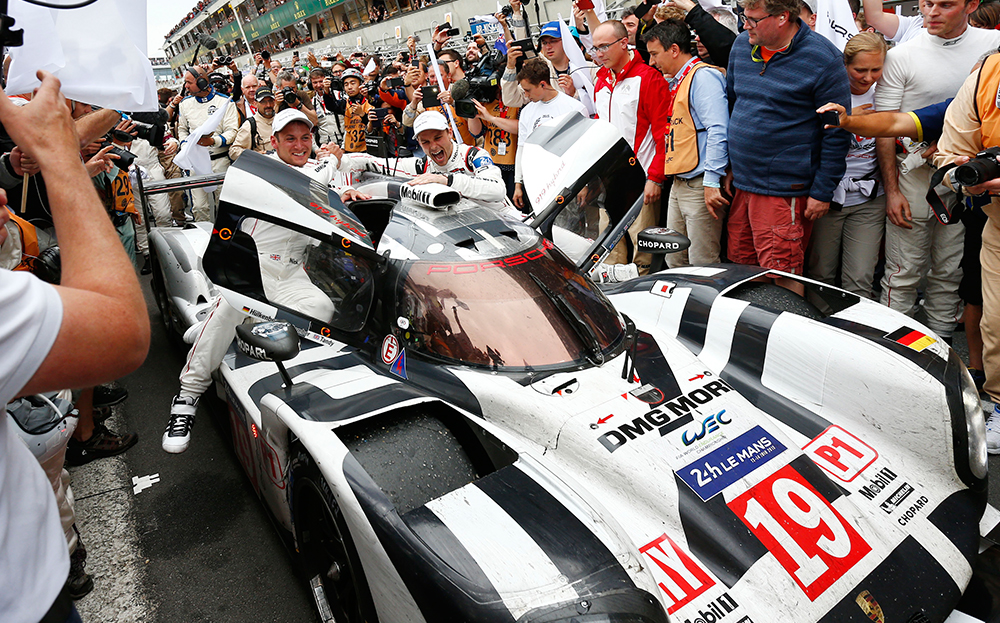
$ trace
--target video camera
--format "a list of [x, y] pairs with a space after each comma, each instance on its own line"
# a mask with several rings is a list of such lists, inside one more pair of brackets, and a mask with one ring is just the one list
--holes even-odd
[[491, 102], [497, 98], [497, 88], [505, 62], [504, 55], [493, 47], [473, 68], [466, 73], [466, 77], [455, 82], [450, 89], [454, 104], [456, 115], [470, 119], [476, 117], [478, 113], [473, 99], [483, 103]]

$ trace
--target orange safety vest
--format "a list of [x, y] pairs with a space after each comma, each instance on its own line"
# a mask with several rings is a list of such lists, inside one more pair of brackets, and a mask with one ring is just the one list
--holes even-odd
[[984, 148], [1000, 146], [1000, 54], [992, 54], [983, 63], [978, 73], [975, 99], [976, 115], [981, 123], [982, 144]]
[[34, 261], [38, 256], [40, 251], [38, 241], [36, 227], [29, 222], [14, 214], [10, 214], [10, 222], [18, 228], [21, 248], [21, 256], [20, 263], [12, 270], [25, 271], [33, 271]]
[[697, 62], [682, 79], [678, 87], [672, 107], [672, 112], [669, 122], [669, 130], [666, 136], [665, 165], [665, 172], [667, 176], [686, 173], [695, 169], [701, 160], [698, 150], [697, 132], [705, 130], [695, 128], [689, 105], [689, 94], [694, 75], [700, 70], [707, 67], [715, 68], [707, 63]]

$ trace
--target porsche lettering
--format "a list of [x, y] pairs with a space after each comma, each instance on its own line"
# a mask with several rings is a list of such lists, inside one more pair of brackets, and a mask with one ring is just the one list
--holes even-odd
[[473, 274], [495, 268], [510, 267], [526, 263], [530, 261], [538, 260], [545, 257], [545, 252], [540, 249], [533, 249], [522, 253], [501, 259], [480, 263], [448, 264], [430, 265], [427, 270], [427, 274], [439, 273], [450, 273], [458, 275], [469, 274]]

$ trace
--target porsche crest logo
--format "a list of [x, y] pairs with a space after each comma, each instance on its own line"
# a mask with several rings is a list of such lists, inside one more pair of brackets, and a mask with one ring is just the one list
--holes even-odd
[[885, 618], [882, 610], [880, 606], [873, 596], [866, 590], [858, 594], [855, 601], [868, 617], [872, 621], [876, 623], [885, 623]]

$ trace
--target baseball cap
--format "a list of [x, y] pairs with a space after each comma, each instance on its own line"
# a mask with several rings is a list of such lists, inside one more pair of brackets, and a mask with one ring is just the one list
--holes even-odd
[[414, 135], [418, 135], [426, 130], [438, 130], [447, 131], [449, 126], [447, 120], [440, 112], [434, 111], [425, 111], [418, 116], [414, 122], [413, 127], [414, 131]]
[[818, 4], [817, 0], [802, 0], [804, 4], [808, 7], [812, 14], [816, 14], [818, 11]]
[[262, 86], [257, 89], [255, 93], [255, 101], [259, 102], [267, 98], [274, 98], [274, 94], [270, 87], [266, 86]]
[[274, 117], [272, 125], [272, 132], [277, 133], [290, 123], [297, 121], [303, 122], [312, 130], [313, 124], [305, 114], [297, 109], [287, 108], [277, 113]]
[[561, 31], [559, 21], [550, 21], [543, 26], [540, 33], [539, 38], [549, 36], [557, 39], [561, 39]]

